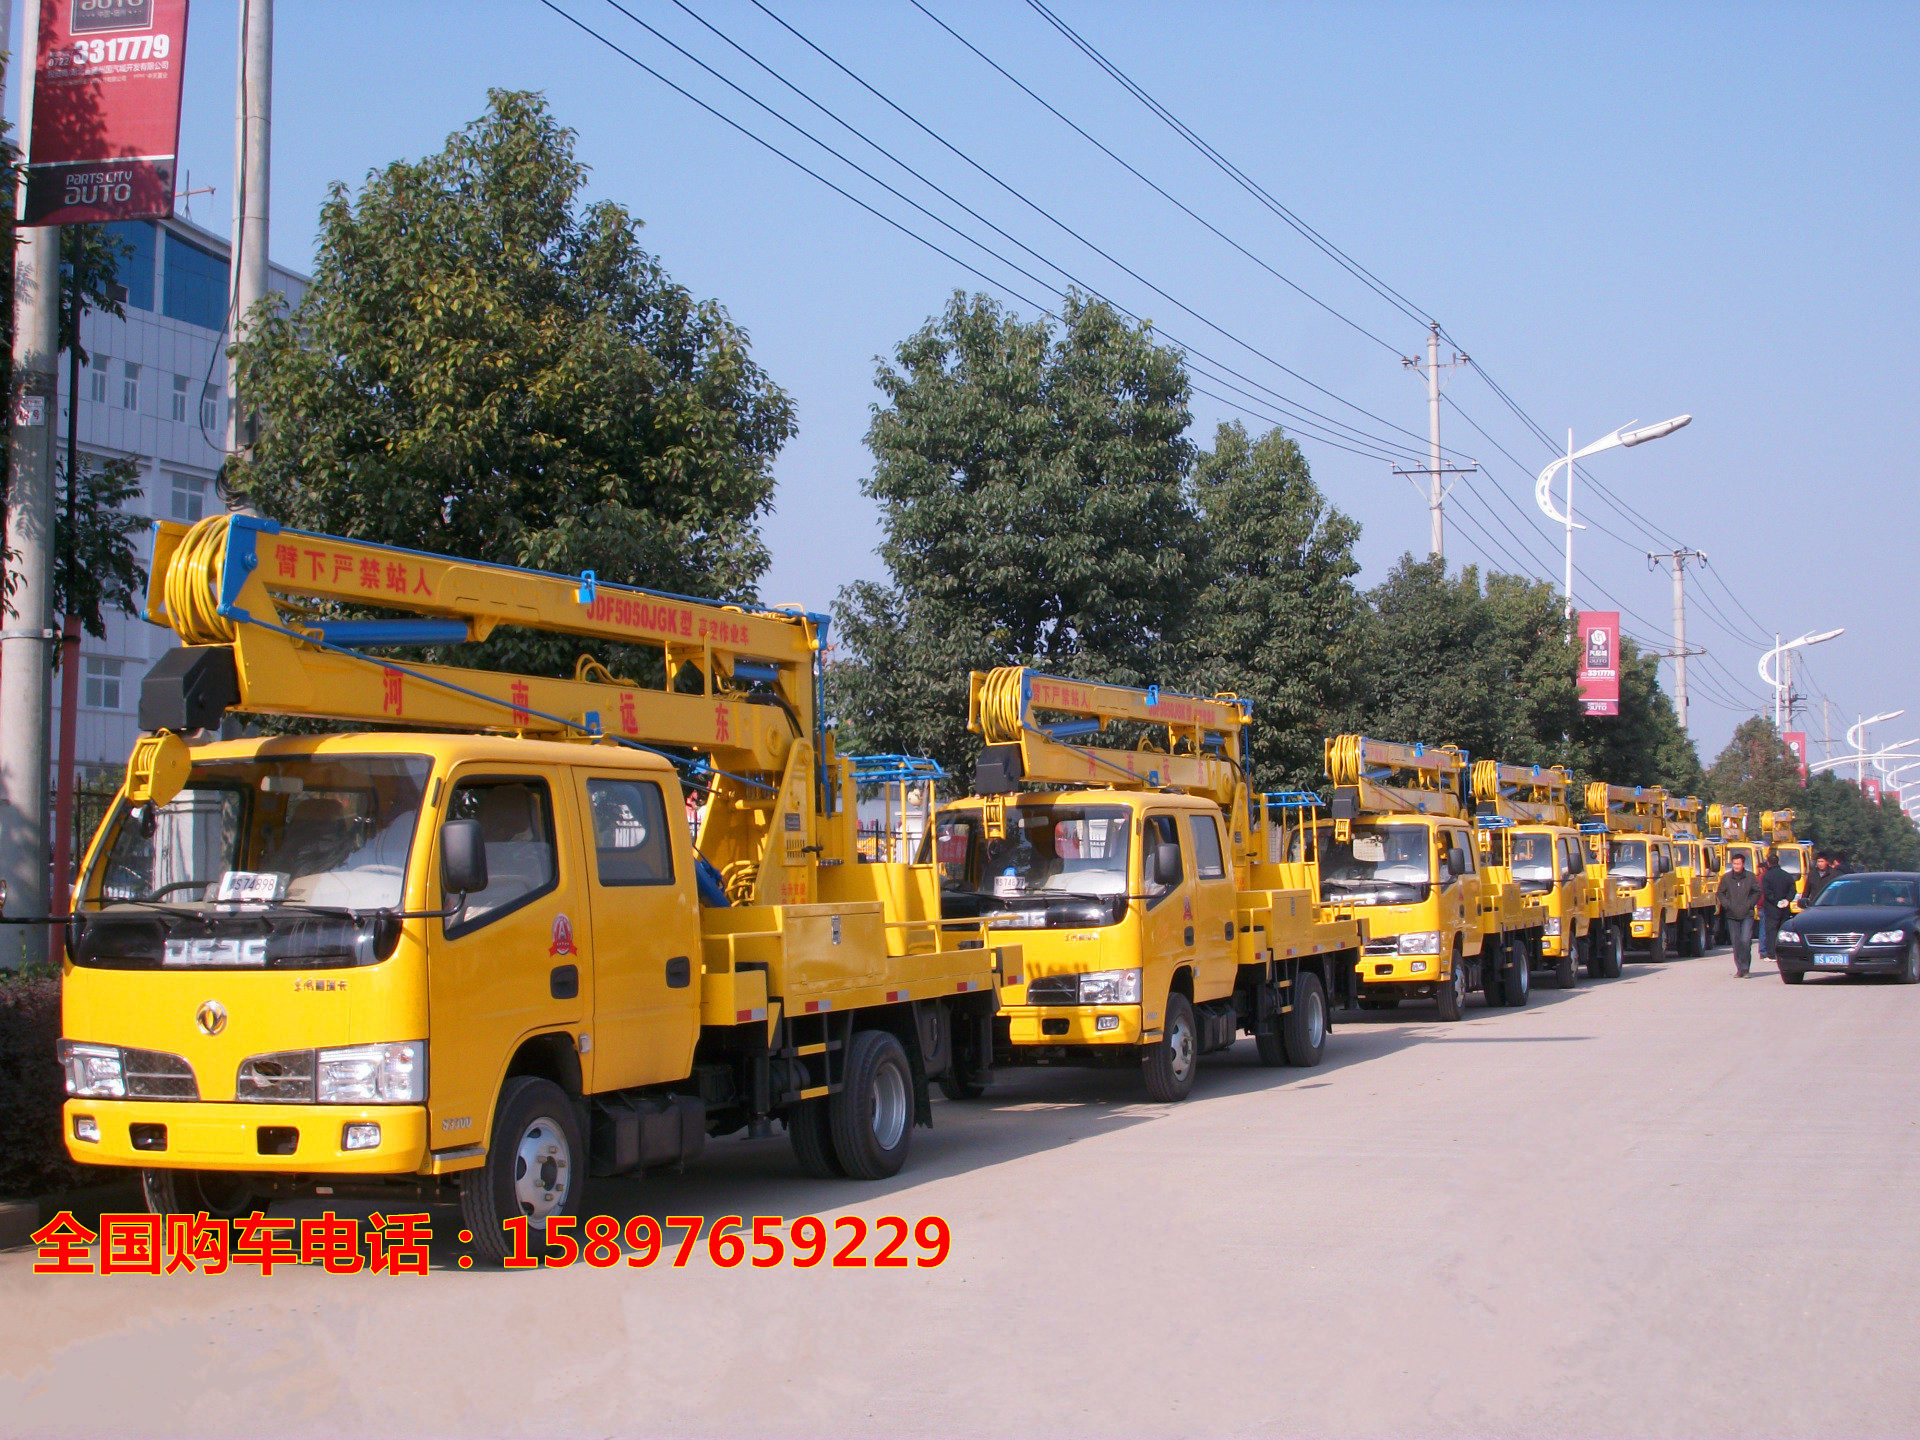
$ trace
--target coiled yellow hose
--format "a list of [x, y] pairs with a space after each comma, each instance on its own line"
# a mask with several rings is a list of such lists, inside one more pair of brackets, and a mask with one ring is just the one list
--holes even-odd
[[1327, 743], [1327, 769], [1331, 782], [1336, 785], [1354, 785], [1359, 783], [1362, 775], [1361, 755], [1362, 737], [1355, 733], [1331, 738]]
[[164, 581], [163, 596], [169, 620], [185, 645], [215, 645], [231, 643], [235, 637], [233, 623], [218, 613], [219, 599], [222, 584], [228, 522], [226, 515], [209, 516], [194, 525], [171, 558]]
[[980, 717], [983, 740], [989, 744], [1016, 744], [1022, 739], [1022, 682], [1025, 671], [1020, 667], [1000, 667], [988, 673], [982, 684], [980, 699]]

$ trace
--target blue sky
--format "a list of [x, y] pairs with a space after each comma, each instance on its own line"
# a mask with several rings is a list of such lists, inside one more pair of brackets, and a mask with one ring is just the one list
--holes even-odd
[[[1912, 707], [1881, 739], [1920, 733], [1920, 632], [1909, 622], [1916, 421], [1920, 9], [1909, 6], [1739, 7], [1129, 4], [1052, 0], [1054, 11], [1289, 209], [1444, 326], [1548, 433], [1583, 444], [1624, 422], [1692, 412], [1689, 430], [1591, 465], [1624, 514], [1586, 490], [1576, 505], [1601, 525], [1576, 539], [1581, 602], [1629, 608], [1628, 631], [1667, 641], [1671, 587], [1643, 553], [1679, 541], [1708, 552], [1711, 570], [1690, 586], [1694, 734], [1709, 761], [1740, 717], [1767, 702], [1754, 673], [1757, 634], [1847, 627], [1805, 663], [1817, 756], [1822, 695], [1832, 699], [1835, 743], [1856, 712]], [[841, 583], [880, 573], [874, 510], [860, 494], [875, 361], [975, 278], [743, 137], [532, 0], [483, 0], [458, 11], [406, 0], [280, 0], [276, 41], [272, 250], [283, 263], [306, 265], [325, 186], [439, 147], [496, 85], [544, 90], [593, 169], [591, 191], [632, 208], [671, 274], [749, 329], [759, 361], [796, 397], [801, 433], [782, 456], [766, 599], [823, 608]], [[771, 9], [1000, 179], [1203, 318], [1153, 293], [881, 103], [745, 0], [687, 0], [690, 6], [808, 93], [1036, 252], [1262, 387], [1418, 451], [1427, 426], [1422, 383], [1395, 358], [1422, 346], [1424, 332], [1207, 163], [1018, 0], [925, 0], [927, 7], [1128, 161], [1294, 283], [1387, 343], [1378, 345], [1206, 233], [985, 67], [904, 0], [858, 5], [766, 0]], [[1533, 507], [1531, 476], [1550, 455], [1475, 374], [1451, 380], [1443, 438], [1483, 466], [1449, 500], [1449, 558], [1560, 576], [1559, 537]], [[963, 244], [723, 87], [603, 0], [555, 3], [875, 206], [1038, 299], [1040, 288]], [[193, 218], [223, 233], [229, 225], [235, 6], [201, 1], [189, 37], [182, 163], [219, 193], [193, 200]], [[1365, 526], [1360, 552], [1369, 580], [1427, 540], [1425, 501], [1384, 461], [1302, 438], [1322, 488]], [[627, 9], [971, 234], [1018, 253], [836, 127], [667, 0], [622, 0]], [[1237, 412], [1258, 429], [1272, 422], [1203, 394], [1194, 401], [1197, 439]]]

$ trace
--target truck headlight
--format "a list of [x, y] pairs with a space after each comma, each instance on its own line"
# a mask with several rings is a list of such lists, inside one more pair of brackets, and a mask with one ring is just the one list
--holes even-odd
[[427, 1094], [427, 1049], [425, 1041], [408, 1041], [321, 1050], [316, 1055], [316, 1099], [322, 1104], [423, 1103]]
[[1874, 945], [1893, 945], [1903, 943], [1905, 939], [1905, 933], [1900, 930], [1896, 930], [1877, 932], [1870, 936], [1868, 943]]
[[1398, 938], [1398, 952], [1402, 955], [1433, 955], [1439, 952], [1440, 935], [1438, 931], [1402, 933]]
[[1079, 978], [1079, 1003], [1085, 1005], [1118, 1004], [1138, 1004], [1141, 998], [1141, 969], [1133, 968], [1084, 973]]
[[122, 1059], [119, 1047], [61, 1040], [58, 1045], [58, 1056], [65, 1071], [66, 1092], [69, 1096], [88, 1098], [124, 1098], [126, 1093]]
[[1632, 922], [1638, 924], [1650, 923], [1653, 918], [1653, 907], [1643, 906], [1634, 908], [1632, 916]]
[[1544, 923], [1542, 935], [1558, 937], [1561, 932], [1561, 919], [1556, 916], [1548, 916]]

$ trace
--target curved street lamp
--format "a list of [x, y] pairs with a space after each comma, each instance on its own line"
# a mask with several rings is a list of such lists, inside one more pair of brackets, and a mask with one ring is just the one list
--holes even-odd
[[[1536, 503], [1550, 519], [1565, 527], [1564, 607], [1566, 616], [1571, 618], [1572, 538], [1574, 530], [1587, 528], [1572, 520], [1573, 465], [1580, 459], [1613, 447], [1630, 447], [1666, 436], [1690, 423], [1692, 415], [1684, 414], [1654, 425], [1631, 430], [1622, 427], [1577, 451], [1573, 447], [1573, 433], [1568, 431], [1568, 453], [1550, 463], [1539, 475], [1536, 482]], [[1567, 467], [1565, 513], [1555, 509], [1551, 494], [1553, 476], [1563, 466]]]
[[1775, 699], [1775, 724], [1777, 729], [1784, 729], [1787, 719], [1788, 693], [1790, 666], [1785, 657], [1793, 650], [1832, 640], [1845, 633], [1844, 627], [1821, 632], [1810, 632], [1781, 644], [1779, 633], [1775, 634], [1776, 646], [1761, 656], [1757, 667], [1760, 678], [1773, 690]]
[[1864, 746], [1864, 732], [1869, 727], [1904, 715], [1906, 711], [1902, 708], [1868, 717], [1861, 717], [1846, 732], [1846, 743], [1856, 752], [1854, 758], [1856, 765], [1856, 783], [1863, 782], [1866, 757]]

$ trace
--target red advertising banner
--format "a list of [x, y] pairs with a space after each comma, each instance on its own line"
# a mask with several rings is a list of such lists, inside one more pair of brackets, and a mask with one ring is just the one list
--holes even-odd
[[39, 29], [28, 150], [28, 176], [21, 223], [30, 227], [172, 216], [188, 0], [39, 0]]
[[1804, 785], [1808, 778], [1808, 738], [1806, 733], [1789, 731], [1782, 734], [1782, 739], [1793, 754], [1799, 765], [1800, 776]]
[[1877, 803], [1881, 800], [1881, 781], [1876, 777], [1866, 777], [1862, 783], [1864, 791], [1870, 800]]
[[1901, 790], [1897, 787], [1883, 784], [1882, 791], [1882, 801], [1899, 807], [1902, 803], [1902, 797]]
[[1579, 611], [1576, 617], [1576, 640], [1580, 648], [1578, 684], [1584, 714], [1591, 716], [1617, 716], [1619, 712], [1619, 662], [1620, 624], [1618, 611]]

